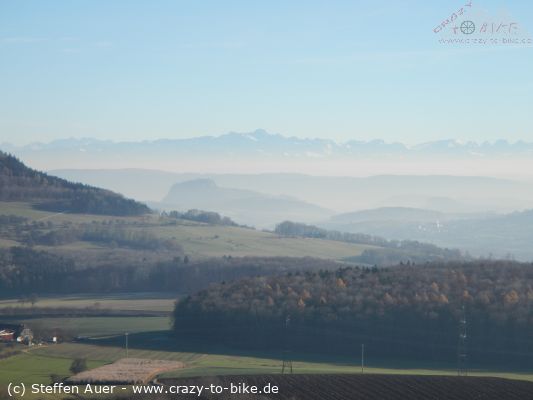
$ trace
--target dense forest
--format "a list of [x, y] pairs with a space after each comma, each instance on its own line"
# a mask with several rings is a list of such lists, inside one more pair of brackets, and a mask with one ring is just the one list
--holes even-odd
[[0, 201], [30, 201], [35, 203], [36, 208], [49, 211], [97, 214], [122, 216], [129, 215], [140, 215], [150, 212], [149, 208], [145, 205], [107, 190], [101, 189], [78, 183], [73, 183], [63, 179], [51, 176], [39, 171], [29, 168], [16, 158], [0, 151]]
[[400, 357], [454, 362], [455, 358], [463, 305], [467, 321], [469, 359], [473, 364], [487, 362], [500, 363], [513, 362], [523, 366], [533, 366], [533, 265], [508, 262], [471, 262], [435, 263], [423, 265], [402, 265], [385, 269], [360, 267], [342, 268], [335, 271], [311, 271], [266, 277], [247, 278], [236, 282], [216, 285], [185, 298], [178, 303], [175, 310], [175, 332], [179, 339], [192, 338], [254, 349], [272, 349], [321, 353], [357, 354], [361, 342], [367, 346], [369, 357], [383, 358]]
[[384, 266], [397, 264], [401, 262], [420, 263], [442, 261], [455, 261], [466, 260], [470, 258], [468, 255], [462, 254], [460, 250], [454, 249], [441, 248], [431, 244], [408, 240], [388, 240], [380, 237], [359, 233], [351, 233], [328, 230], [311, 225], [302, 224], [289, 221], [284, 221], [276, 226], [275, 233], [283, 236], [294, 237], [303, 237], [324, 239], [365, 245], [378, 246], [376, 248], [364, 250], [360, 256], [354, 257], [347, 261], [358, 263]]
[[191, 260], [188, 256], [176, 257], [167, 261], [143, 265], [132, 265], [127, 262], [120, 264], [115, 263], [87, 268], [80, 268], [73, 259], [24, 247], [13, 247], [9, 249], [0, 250], [0, 294], [5, 295], [27, 295], [33, 293], [43, 294], [48, 293], [104, 292], [159, 291], [182, 293], [189, 293], [203, 289], [213, 283], [236, 280], [244, 277], [257, 276], [266, 276], [300, 270], [307, 270], [338, 269], [339, 263], [320, 259], [272, 257], [268, 258], [254, 257], [245, 257], [241, 258], [229, 257], [215, 258], [198, 261]]

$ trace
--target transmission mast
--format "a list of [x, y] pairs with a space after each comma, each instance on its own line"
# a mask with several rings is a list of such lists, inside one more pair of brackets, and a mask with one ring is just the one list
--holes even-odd
[[364, 359], [365, 345], [363, 344], [361, 344], [361, 372], [363, 375], [364, 371]]
[[293, 374], [293, 369], [290, 349], [289, 342], [289, 333], [290, 317], [288, 314], [285, 320], [284, 335], [284, 339], [285, 348], [283, 352], [282, 374], [287, 373]]
[[468, 376], [467, 363], [467, 325], [465, 309], [464, 305], [463, 305], [460, 319], [459, 328], [458, 348], [457, 352], [458, 362], [457, 372], [458, 376]]

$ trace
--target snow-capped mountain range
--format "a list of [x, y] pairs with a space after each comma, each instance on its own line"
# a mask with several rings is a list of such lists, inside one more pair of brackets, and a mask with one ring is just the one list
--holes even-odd
[[86, 138], [77, 139], [73, 138], [57, 140], [46, 143], [34, 143], [19, 147], [5, 142], [0, 146], [5, 152], [22, 153], [58, 151], [101, 153], [112, 152], [118, 155], [139, 152], [183, 153], [189, 155], [194, 152], [204, 155], [216, 154], [221, 155], [240, 155], [255, 157], [259, 156], [323, 158], [339, 156], [406, 155], [430, 155], [467, 156], [472, 157], [495, 156], [533, 155], [533, 143], [521, 141], [511, 142], [500, 140], [493, 142], [462, 142], [454, 139], [433, 141], [410, 146], [397, 142], [389, 143], [382, 140], [361, 141], [353, 140], [339, 143], [329, 139], [319, 138], [309, 139], [272, 134], [260, 129], [249, 133], [238, 133], [232, 132], [218, 136], [206, 136], [184, 139], [160, 139], [149, 141], [126, 141], [118, 142]]

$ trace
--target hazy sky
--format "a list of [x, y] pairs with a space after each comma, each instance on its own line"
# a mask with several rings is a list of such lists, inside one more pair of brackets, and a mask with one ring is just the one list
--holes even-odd
[[[111, 1], [1, 1], [0, 6], [0, 140], [18, 144], [67, 137], [92, 137], [115, 140], [134, 140], [187, 137], [263, 128], [272, 132], [305, 137], [326, 137], [338, 140], [379, 138], [410, 143], [446, 138], [483, 141], [499, 139], [533, 141], [531, 111], [533, 107], [533, 49], [504, 46], [456, 46], [439, 44], [433, 29], [468, 0], [410, 1]], [[533, 3], [529, 1], [472, 1], [475, 7], [497, 14], [503, 6], [513, 19], [533, 32]]]

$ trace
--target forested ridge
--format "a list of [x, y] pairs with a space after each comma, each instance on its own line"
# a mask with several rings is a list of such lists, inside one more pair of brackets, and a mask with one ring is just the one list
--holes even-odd
[[[395, 356], [450, 361], [455, 360], [462, 306], [464, 305], [468, 323], [469, 353], [476, 361], [518, 362], [529, 366], [533, 365], [533, 265], [499, 261], [436, 263], [422, 265], [402, 265], [390, 268], [342, 268], [335, 271], [310, 271], [279, 276], [247, 278], [236, 282], [214, 285], [180, 301], [175, 308], [175, 331], [178, 337], [191, 337], [259, 349], [274, 347], [281, 351], [285, 345], [295, 351], [340, 353], [356, 351], [360, 343], [365, 343], [374, 356], [385, 357]], [[289, 328], [284, 326], [288, 316], [290, 320]]]
[[28, 201], [34, 203], [37, 208], [48, 211], [82, 213], [110, 215], [141, 215], [150, 211], [146, 205], [124, 197], [114, 192], [78, 183], [74, 183], [27, 167], [15, 157], [0, 151], [0, 201]]

